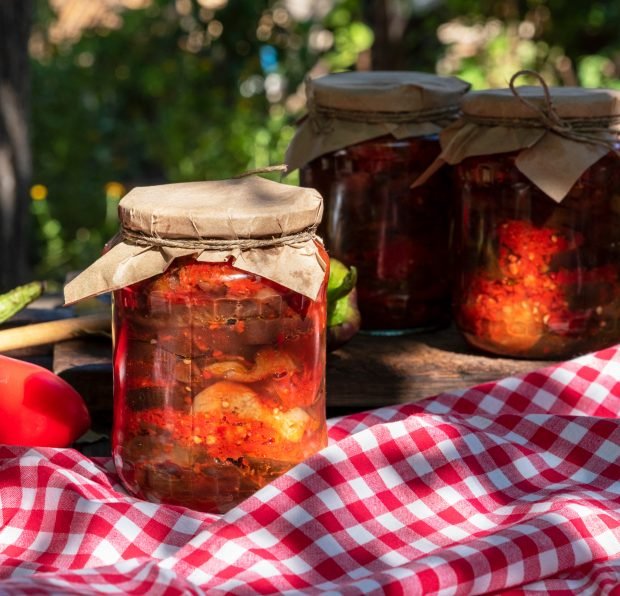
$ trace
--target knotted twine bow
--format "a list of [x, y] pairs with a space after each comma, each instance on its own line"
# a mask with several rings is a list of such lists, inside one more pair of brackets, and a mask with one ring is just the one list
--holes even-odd
[[[536, 114], [536, 118], [504, 118], [475, 116], [464, 113], [463, 118], [470, 122], [487, 126], [502, 126], [520, 128], [545, 128], [561, 136], [570, 140], [603, 146], [620, 157], [620, 152], [617, 146], [618, 142], [617, 134], [614, 130], [614, 125], [620, 124], [620, 116], [616, 116], [588, 118], [562, 118], [555, 109], [549, 88], [543, 77], [537, 72], [525, 69], [517, 72], [510, 78], [509, 87], [513, 95], [525, 106]], [[526, 75], [532, 76], [537, 79], [541, 86], [544, 94], [544, 104], [540, 105], [529, 100], [522, 96], [515, 85], [516, 79]], [[616, 138], [612, 139], [608, 136], [613, 134]], [[609, 138], [603, 138], [605, 134]]]

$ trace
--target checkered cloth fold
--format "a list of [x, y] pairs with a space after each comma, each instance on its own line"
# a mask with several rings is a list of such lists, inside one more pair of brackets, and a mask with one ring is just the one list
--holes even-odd
[[535, 372], [406, 405], [384, 408], [331, 421], [329, 446], [223, 516], [202, 514], [178, 507], [156, 505], [130, 498], [122, 491], [110, 460], [90, 460], [71, 450], [1, 447], [0, 457], [0, 594], [212, 594], [481, 594], [620, 594], [620, 347], [616, 347]]

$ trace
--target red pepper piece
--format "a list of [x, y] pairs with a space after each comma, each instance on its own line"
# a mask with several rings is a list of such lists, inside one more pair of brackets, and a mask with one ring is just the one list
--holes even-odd
[[37, 365], [0, 355], [0, 443], [15, 445], [58, 447], [67, 447], [88, 430], [91, 421], [87, 408], [80, 394], [61, 378], [51, 372]]

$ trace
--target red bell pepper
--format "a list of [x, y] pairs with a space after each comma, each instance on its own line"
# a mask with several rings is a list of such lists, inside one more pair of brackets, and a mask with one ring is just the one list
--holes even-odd
[[68, 446], [89, 429], [91, 420], [88, 411], [81, 395], [65, 381], [51, 372], [37, 365], [0, 355], [0, 443], [15, 445], [62, 447]]

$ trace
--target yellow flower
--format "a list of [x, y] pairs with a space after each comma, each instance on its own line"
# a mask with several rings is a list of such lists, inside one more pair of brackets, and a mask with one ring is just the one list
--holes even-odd
[[124, 195], [126, 191], [125, 186], [121, 183], [112, 181], [105, 184], [105, 190], [107, 198], [111, 199], [118, 200]]
[[36, 184], [31, 187], [30, 192], [31, 199], [36, 201], [45, 200], [48, 195], [48, 191], [47, 187], [41, 184]]

